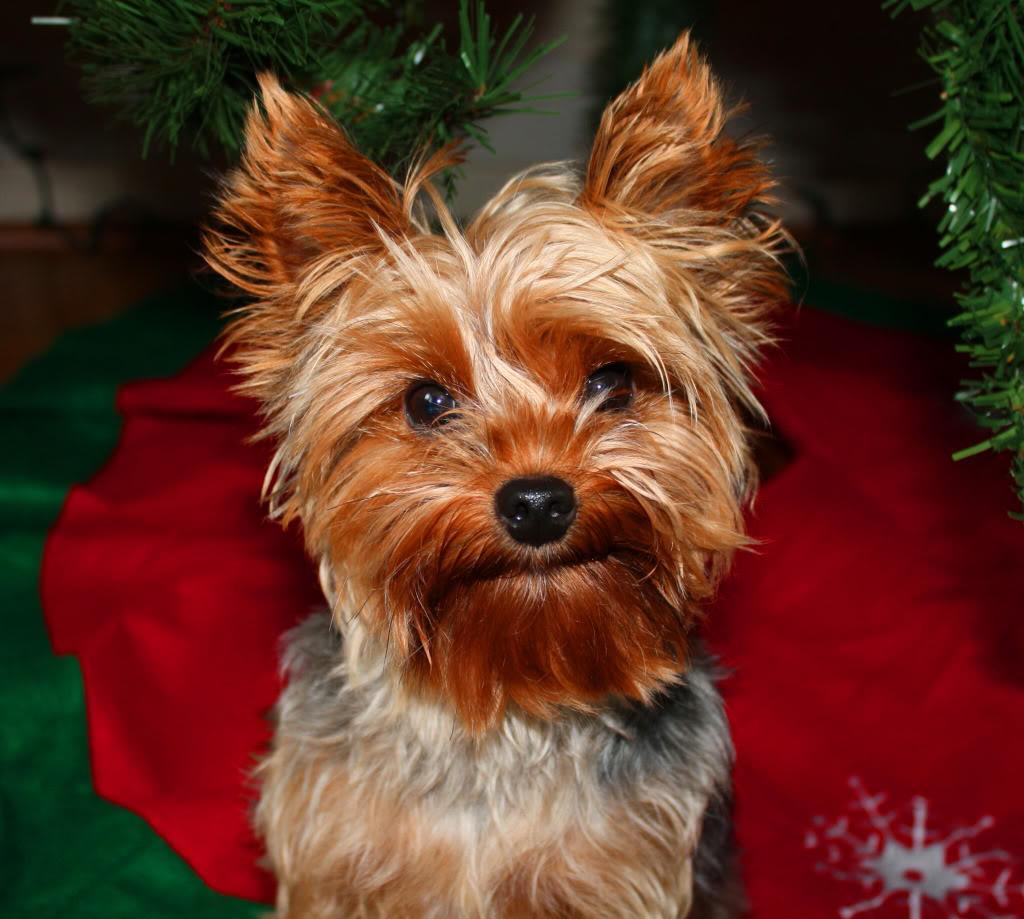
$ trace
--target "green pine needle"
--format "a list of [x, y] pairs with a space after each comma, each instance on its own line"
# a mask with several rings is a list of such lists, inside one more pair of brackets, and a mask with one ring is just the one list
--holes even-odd
[[274, 72], [286, 86], [314, 94], [343, 125], [363, 152], [400, 176], [415, 155], [450, 141], [469, 138], [488, 147], [484, 119], [521, 110], [536, 101], [511, 86], [557, 43], [527, 50], [533, 26], [518, 15], [502, 34], [497, 34], [480, 0], [460, 0], [458, 52], [447, 51], [438, 25], [425, 30], [412, 27], [421, 20], [420, 3], [386, 3], [381, 0], [64, 0], [61, 12], [74, 19], [69, 31], [69, 51], [81, 64], [87, 97], [111, 107], [142, 130], [143, 155], [158, 147], [173, 152], [185, 143], [207, 156], [221, 150], [237, 155], [245, 115], [255, 94], [257, 72]]
[[1024, 4], [1019, 0], [887, 0], [883, 5], [895, 14], [907, 9], [931, 11], [935, 18], [922, 34], [921, 54], [941, 81], [941, 106], [937, 112], [917, 122], [914, 127], [941, 121], [941, 129], [925, 150], [930, 159], [945, 154], [948, 166], [942, 177], [931, 184], [921, 204], [940, 197], [947, 206], [939, 226], [942, 253], [936, 264], [953, 271], [966, 270], [969, 281], [957, 298], [962, 312], [950, 322], [961, 330], [963, 344], [956, 349], [969, 356], [971, 367], [984, 371], [979, 378], [965, 381], [957, 399], [972, 409], [979, 424], [991, 433], [984, 441], [954, 453], [957, 461], [990, 450], [1011, 453], [1011, 472], [1019, 499], [1024, 507], [1024, 23]]

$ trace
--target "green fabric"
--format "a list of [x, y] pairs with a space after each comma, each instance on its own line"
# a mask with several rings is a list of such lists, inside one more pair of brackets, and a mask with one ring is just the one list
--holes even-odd
[[4, 919], [120, 919], [124, 917], [252, 917], [261, 907], [212, 892], [141, 818], [94, 795], [91, 779], [81, 676], [76, 659], [53, 656], [42, 616], [38, 587], [43, 544], [70, 487], [94, 473], [113, 450], [122, 424], [113, 406], [117, 385], [127, 380], [173, 374], [210, 342], [218, 328], [219, 303], [192, 286], [148, 302], [111, 323], [67, 334], [0, 392], [0, 596], [3, 629], [0, 641], [0, 894], [0, 916]]
[[792, 282], [792, 296], [797, 303], [870, 325], [936, 337], [952, 339], [956, 336], [947, 323], [953, 315], [952, 303], [941, 305], [935, 303], [915, 302], [893, 297], [879, 291], [870, 291], [824, 277], [814, 271], [812, 253], [808, 252], [809, 268], [795, 258], [788, 260], [787, 266]]

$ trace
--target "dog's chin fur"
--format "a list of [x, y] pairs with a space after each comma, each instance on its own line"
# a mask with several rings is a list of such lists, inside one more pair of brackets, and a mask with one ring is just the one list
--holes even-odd
[[[205, 247], [210, 265], [253, 298], [230, 327], [229, 344], [244, 377], [243, 389], [260, 400], [276, 451], [266, 484], [272, 515], [301, 524], [341, 637], [337, 706], [349, 687], [373, 684], [380, 726], [346, 720], [349, 746], [309, 759], [324, 738], [304, 735], [306, 695], [284, 707], [264, 796], [261, 825], [286, 896], [314, 906], [281, 908], [286, 916], [383, 915], [419, 885], [436, 892], [447, 916], [676, 916], [690, 901], [689, 867], [703, 809], [720, 800], [728, 783], [722, 756], [701, 785], [671, 757], [621, 789], [598, 782], [599, 762], [614, 736], [598, 727], [615, 706], [647, 710], [692, 678], [692, 628], [737, 548], [743, 546], [742, 509], [755, 484], [743, 415], [759, 411], [750, 389], [750, 369], [768, 335], [763, 315], [785, 292], [778, 258], [786, 238], [778, 223], [759, 215], [773, 185], [753, 145], [724, 134], [725, 109], [708, 68], [684, 36], [606, 109], [584, 174], [560, 164], [535, 168], [509, 182], [464, 230], [455, 223], [429, 181], [458, 157], [450, 148], [421, 161], [402, 186], [359, 153], [323, 111], [264, 77], [262, 99], [249, 118], [242, 166], [228, 177]], [[430, 788], [386, 780], [408, 736], [436, 717], [483, 744], [514, 743], [513, 721], [543, 739], [567, 785], [553, 795], [580, 818], [563, 824], [588, 854], [569, 871], [580, 896], [559, 889], [557, 908], [544, 906], [544, 858], [534, 858], [528, 878], [507, 865], [486, 877], [520, 877], [525, 887], [503, 894], [448, 864], [444, 891], [422, 873], [447, 843], [424, 823], [409, 823], [408, 858], [372, 890], [357, 861], [343, 866], [297, 825], [305, 819], [340, 827], [401, 818], [408, 809], [446, 823]], [[537, 548], [513, 541], [494, 508], [502, 484], [529, 476], [557, 476], [574, 490], [575, 518], [563, 539]], [[646, 839], [631, 894], [600, 881], [622, 850], [607, 833], [607, 821], [633, 804]], [[480, 819], [458, 845], [527, 832], [510, 799], [487, 793], [458, 819]], [[443, 425], [417, 427], [405, 413], [404, 395], [425, 380], [445, 388], [458, 403]], [[629, 365], [632, 397], [614, 406], [585, 396], [588, 376], [607, 364]], [[484, 766], [471, 742], [449, 748], [436, 738], [434, 785]], [[317, 890], [311, 862], [332, 863], [352, 894]], [[550, 741], [568, 723], [590, 725], [586, 750]], [[721, 725], [712, 709], [673, 708], [673, 712]], [[329, 697], [316, 696], [318, 731], [331, 722]], [[296, 803], [315, 785], [323, 814]], [[526, 796], [532, 794], [513, 769], [503, 780]], [[359, 792], [354, 775], [379, 775]], [[294, 754], [306, 773], [281, 761]], [[473, 859], [457, 845], [451, 859]], [[387, 744], [367, 741], [390, 730]], [[360, 793], [376, 802], [360, 811]], [[430, 231], [428, 207], [442, 232]]]
[[449, 584], [438, 595], [419, 645], [403, 662], [402, 672], [408, 682], [453, 706], [465, 723], [475, 730], [495, 724], [509, 702], [539, 717], [552, 717], [558, 707], [590, 708], [612, 695], [644, 700], [686, 665], [688, 620], [657, 585], [657, 570], [643, 572], [615, 557], [543, 571]]

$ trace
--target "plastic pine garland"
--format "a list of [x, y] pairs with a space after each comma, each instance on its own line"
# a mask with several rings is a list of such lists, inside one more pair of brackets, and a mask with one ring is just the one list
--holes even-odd
[[888, 0], [884, 5], [896, 14], [907, 8], [934, 11], [937, 20], [923, 32], [922, 54], [942, 82], [941, 108], [914, 126], [939, 122], [942, 128], [926, 149], [930, 159], [945, 154], [948, 163], [944, 175], [929, 187], [921, 205], [939, 196], [947, 206], [939, 227], [943, 252], [936, 263], [952, 270], [966, 269], [969, 281], [958, 299], [962, 312], [951, 321], [963, 334], [958, 349], [970, 355], [971, 366], [983, 370], [981, 377], [964, 382], [957, 398], [972, 409], [981, 425], [991, 432], [985, 440], [954, 455], [957, 460], [988, 450], [1010, 451], [1018, 496], [1024, 505], [1024, 4], [1019, 0]]
[[527, 99], [511, 85], [553, 45], [526, 50], [532, 27], [519, 16], [501, 36], [495, 33], [481, 2], [461, 0], [458, 50], [448, 51], [439, 27], [416, 31], [417, 3], [386, 4], [367, 0], [66, 0], [60, 10], [72, 19], [69, 39], [71, 55], [81, 62], [88, 97], [111, 106], [143, 130], [143, 153], [157, 146], [173, 149], [186, 141], [206, 156], [219, 148], [236, 153], [243, 119], [256, 91], [255, 75], [264, 69], [274, 72], [286, 85], [310, 92], [343, 124], [363, 151], [397, 173], [415, 152], [466, 136], [486, 145], [482, 119], [518, 110], [542, 97]]

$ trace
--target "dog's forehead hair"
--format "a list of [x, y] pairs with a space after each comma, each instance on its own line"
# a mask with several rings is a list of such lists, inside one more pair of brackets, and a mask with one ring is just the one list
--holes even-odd
[[659, 275], [639, 251], [630, 251], [574, 206], [567, 205], [514, 214], [515, 219], [472, 224], [466, 233], [424, 236], [390, 247], [391, 279], [404, 289], [401, 308], [409, 333], [434, 352], [438, 366], [449, 364], [452, 351], [463, 352], [472, 378], [460, 381], [484, 399], [513, 389], [526, 397], [545, 398], [556, 380], [572, 386], [601, 362], [631, 354], [661, 369], [661, 348], [675, 318]]

